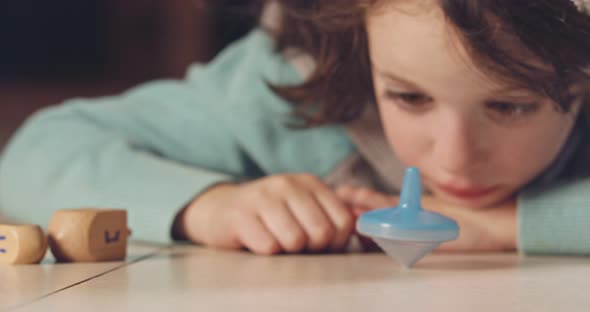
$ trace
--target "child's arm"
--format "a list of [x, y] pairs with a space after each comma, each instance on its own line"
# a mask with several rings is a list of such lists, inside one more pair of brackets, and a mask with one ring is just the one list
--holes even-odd
[[551, 186], [547, 188], [526, 191], [518, 198], [518, 212], [519, 230], [518, 241], [519, 249], [527, 253], [550, 253], [579, 254], [590, 255], [590, 178], [578, 180]]
[[[118, 97], [72, 101], [60, 107], [47, 109], [32, 116], [11, 141], [4, 152], [0, 166], [0, 197], [2, 208], [9, 216], [21, 221], [45, 226], [56, 209], [93, 206], [101, 208], [123, 208], [129, 210], [129, 219], [134, 238], [164, 242], [168, 240], [173, 216], [198, 193], [212, 184], [233, 179], [231, 175], [243, 172], [241, 156], [230, 136], [223, 128], [215, 125], [216, 115], [196, 98], [189, 95], [186, 89], [174, 82], [163, 82], [146, 86]], [[189, 115], [188, 105], [199, 105], [202, 115]], [[207, 141], [207, 153], [198, 153], [197, 149], [202, 147]], [[182, 140], [192, 140], [195, 144], [185, 144]], [[194, 161], [202, 163], [202, 167], [195, 166]], [[198, 155], [194, 160], [186, 159]]]
[[[186, 81], [166, 81], [148, 84], [119, 96], [88, 100], [74, 100], [58, 107], [47, 109], [31, 117], [6, 147], [0, 163], [0, 204], [8, 216], [45, 226], [56, 209], [90, 206], [122, 208], [129, 210], [129, 222], [135, 239], [168, 242], [176, 214], [199, 194], [216, 183], [241, 180], [284, 171], [308, 171], [318, 175], [327, 172], [338, 158], [345, 158], [350, 149], [343, 132], [326, 129], [292, 131], [283, 127], [286, 115], [290, 114], [289, 105], [272, 93], [266, 83], [295, 83], [299, 77], [273, 49], [271, 40], [259, 30], [226, 50], [209, 65], [194, 67]], [[342, 138], [320, 155], [305, 152], [304, 147], [313, 148], [319, 144], [330, 144], [335, 136]]]

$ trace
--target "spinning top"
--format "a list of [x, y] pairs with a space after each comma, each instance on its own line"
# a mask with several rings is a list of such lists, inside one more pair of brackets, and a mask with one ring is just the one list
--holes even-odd
[[410, 166], [406, 171], [402, 187], [399, 206], [371, 211], [361, 215], [357, 222], [357, 230], [360, 234], [371, 237], [376, 244], [405, 268], [409, 268], [444, 242], [454, 240], [459, 236], [459, 227], [455, 221], [437, 213], [423, 210], [420, 205], [421, 193], [421, 183], [418, 169]]

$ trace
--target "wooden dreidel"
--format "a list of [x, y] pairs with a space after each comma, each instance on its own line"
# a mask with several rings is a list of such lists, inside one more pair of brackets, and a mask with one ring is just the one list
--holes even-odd
[[48, 227], [49, 245], [56, 260], [63, 262], [81, 262], [114, 261], [124, 260], [126, 256], [127, 240], [130, 233], [127, 227], [127, 214], [125, 210], [115, 209], [99, 209], [89, 208], [87, 209], [70, 209], [58, 210], [53, 216]]
[[0, 225], [0, 264], [30, 264], [39, 263], [43, 258], [47, 249], [47, 239], [42, 229], [37, 225], [30, 225]]

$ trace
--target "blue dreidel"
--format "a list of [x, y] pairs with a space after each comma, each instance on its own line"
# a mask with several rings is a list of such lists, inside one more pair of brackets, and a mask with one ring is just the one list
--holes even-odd
[[437, 213], [423, 210], [420, 203], [421, 197], [421, 185], [419, 171], [416, 167], [408, 167], [406, 171], [402, 187], [399, 206], [371, 211], [361, 215], [356, 224], [358, 233], [371, 237], [389, 256], [393, 258], [405, 268], [409, 268], [444, 242], [454, 240], [459, 236], [459, 227], [455, 221]]

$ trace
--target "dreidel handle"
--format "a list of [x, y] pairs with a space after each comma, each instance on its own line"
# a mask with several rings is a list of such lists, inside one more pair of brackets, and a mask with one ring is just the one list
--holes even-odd
[[405, 213], [413, 212], [414, 213], [418, 212], [422, 210], [421, 205], [421, 181], [420, 176], [419, 169], [415, 167], [410, 167], [406, 169], [404, 178], [403, 185], [400, 196], [400, 202], [398, 207]]

